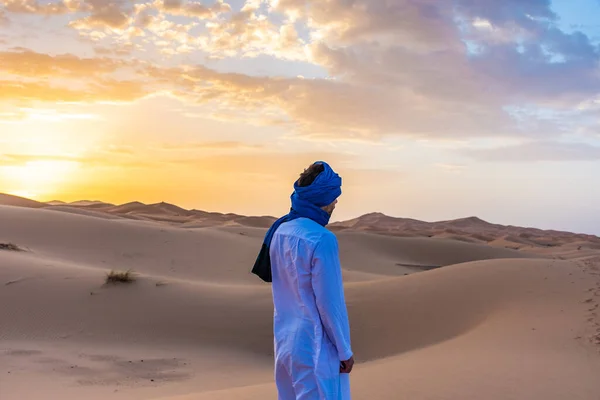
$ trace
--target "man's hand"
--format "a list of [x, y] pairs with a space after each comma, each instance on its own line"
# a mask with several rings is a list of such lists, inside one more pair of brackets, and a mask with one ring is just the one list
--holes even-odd
[[348, 374], [352, 371], [354, 363], [354, 357], [349, 358], [351, 359], [345, 361], [341, 361], [340, 372], [341, 373]]

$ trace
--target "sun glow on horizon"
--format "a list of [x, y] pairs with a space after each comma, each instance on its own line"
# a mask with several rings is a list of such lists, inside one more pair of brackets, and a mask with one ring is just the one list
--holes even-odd
[[43, 196], [61, 191], [71, 178], [79, 167], [80, 163], [76, 161], [56, 160], [36, 160], [32, 161], [28, 161], [20, 165], [13, 165], [0, 167], [0, 176], [5, 181], [9, 183], [7, 193], [23, 197], [38, 199]]

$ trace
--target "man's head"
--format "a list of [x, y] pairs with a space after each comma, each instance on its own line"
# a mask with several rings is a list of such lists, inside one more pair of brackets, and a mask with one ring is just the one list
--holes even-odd
[[[321, 162], [317, 162], [312, 164], [301, 173], [299, 178], [295, 184], [299, 187], [307, 187], [313, 184], [318, 176], [325, 171], [325, 166]], [[331, 216], [335, 208], [338, 201], [337, 198], [332, 202], [320, 207], [325, 211]]]

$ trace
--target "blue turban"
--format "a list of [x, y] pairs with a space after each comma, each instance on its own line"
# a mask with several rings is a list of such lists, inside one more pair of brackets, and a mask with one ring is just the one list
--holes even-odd
[[325, 162], [319, 161], [315, 163], [323, 165], [324, 169], [309, 186], [299, 187], [297, 180], [294, 184], [294, 191], [291, 196], [291, 209], [289, 213], [275, 221], [267, 232], [260, 252], [253, 268], [251, 272], [257, 275], [266, 282], [272, 282], [270, 254], [269, 253], [271, 241], [276, 230], [283, 223], [288, 222], [301, 217], [308, 218], [325, 227], [329, 222], [330, 215], [321, 208], [334, 202], [341, 194], [342, 178]]

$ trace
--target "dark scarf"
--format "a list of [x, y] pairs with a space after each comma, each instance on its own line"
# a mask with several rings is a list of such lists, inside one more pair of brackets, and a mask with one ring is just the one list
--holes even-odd
[[324, 162], [317, 162], [324, 166], [324, 171], [319, 174], [311, 185], [303, 187], [299, 187], [296, 182], [294, 185], [294, 192], [291, 196], [291, 209], [289, 213], [275, 221], [267, 232], [262, 246], [253, 268], [252, 272], [261, 278], [264, 282], [272, 282], [272, 278], [270, 254], [270, 245], [274, 234], [281, 224], [288, 222], [301, 217], [308, 218], [325, 227], [329, 223], [330, 215], [321, 208], [330, 204], [341, 195], [341, 187], [342, 181], [338, 174], [334, 172], [328, 164]]

